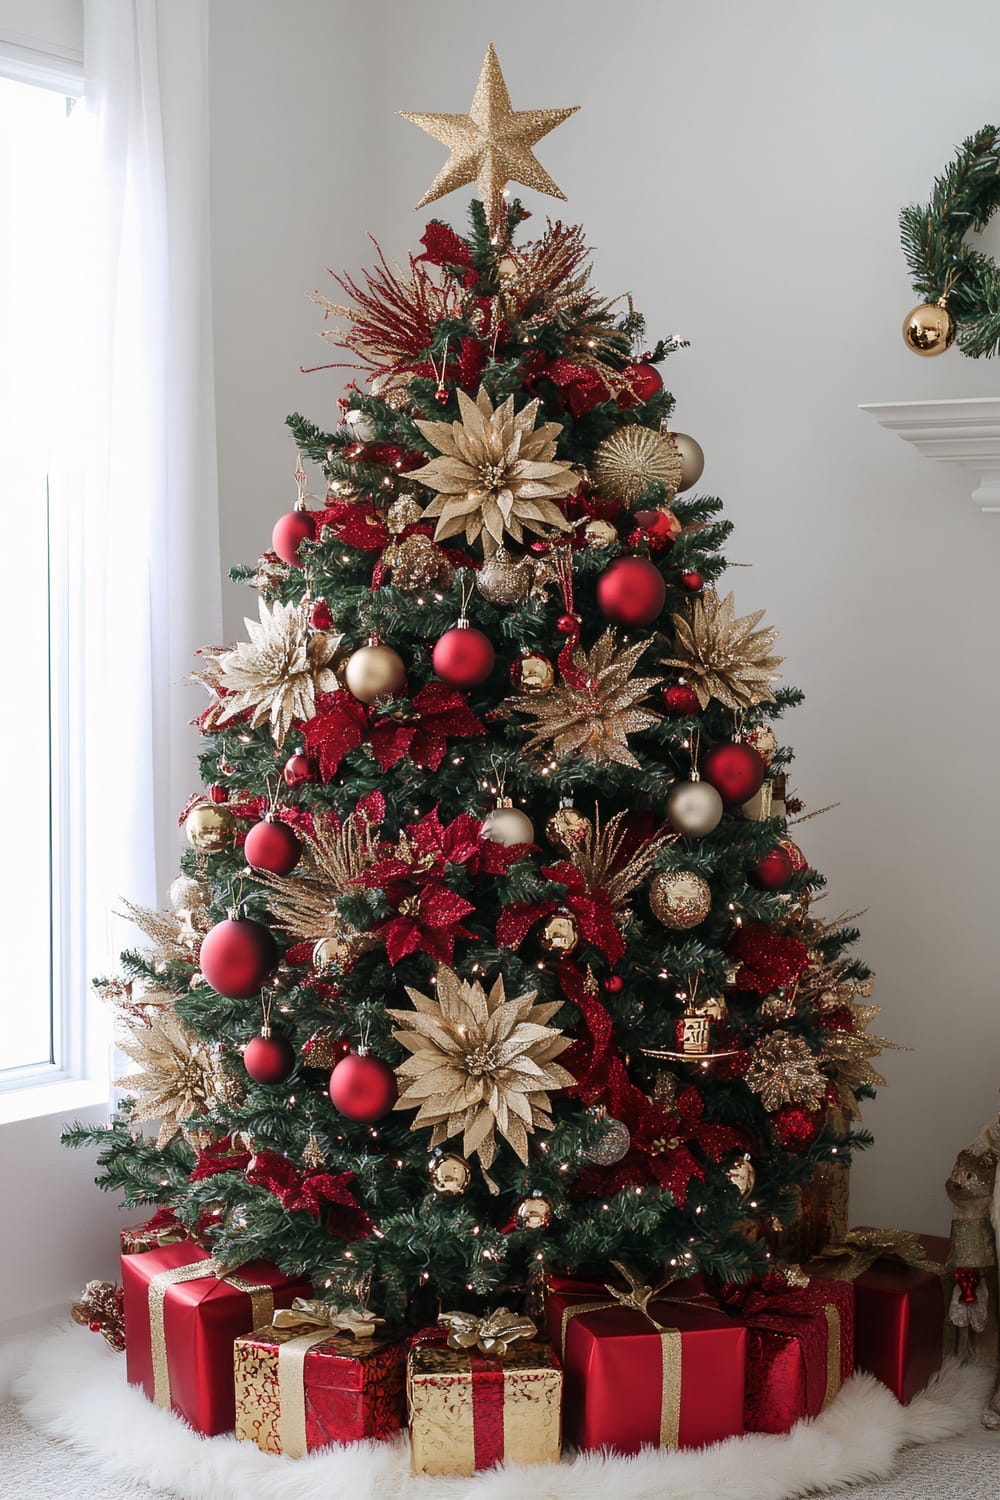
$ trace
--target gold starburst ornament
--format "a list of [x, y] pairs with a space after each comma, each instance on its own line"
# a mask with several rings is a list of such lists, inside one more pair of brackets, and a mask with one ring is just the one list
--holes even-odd
[[783, 658], [771, 654], [777, 639], [777, 630], [773, 628], [756, 629], [764, 614], [763, 609], [740, 618], [735, 617], [732, 592], [721, 600], [713, 589], [708, 588], [694, 601], [690, 619], [678, 614], [673, 615], [675, 656], [663, 659], [663, 664], [680, 670], [697, 695], [701, 708], [705, 709], [713, 698], [734, 711], [774, 701], [771, 683]]
[[554, 501], [574, 492], [580, 481], [570, 464], [554, 459], [561, 423], [547, 423], [534, 427], [540, 404], [536, 398], [515, 414], [513, 395], [495, 409], [487, 392], [481, 387], [474, 402], [461, 390], [456, 391], [462, 420], [453, 422], [416, 421], [417, 428], [439, 454], [423, 468], [412, 472], [409, 478], [439, 493], [423, 514], [428, 518], [438, 517], [435, 541], [463, 533], [470, 545], [481, 537], [485, 554], [490, 555], [509, 537], [522, 543], [525, 530], [544, 536], [572, 529]]
[[431, 1127], [430, 1150], [461, 1133], [462, 1153], [467, 1160], [477, 1154], [484, 1169], [493, 1164], [499, 1133], [523, 1163], [528, 1164], [528, 1136], [537, 1129], [552, 1130], [550, 1093], [572, 1086], [574, 1079], [555, 1059], [570, 1045], [570, 1040], [548, 1025], [562, 1002], [535, 1005], [536, 990], [506, 1000], [502, 974], [487, 993], [479, 982], [463, 981], [454, 970], [442, 964], [436, 970], [436, 994], [432, 997], [407, 987], [414, 1010], [388, 1010], [399, 1027], [392, 1035], [411, 1055], [396, 1069], [401, 1091], [395, 1109], [418, 1109], [411, 1128]]
[[269, 721], [275, 745], [281, 747], [294, 721], [314, 718], [316, 693], [335, 691], [339, 685], [336, 668], [342, 658], [342, 635], [313, 629], [310, 624], [310, 604], [269, 604], [262, 598], [259, 604], [259, 621], [244, 620], [251, 639], [218, 656], [216, 684], [228, 694], [214, 720], [221, 725], [249, 710], [252, 728]]
[[172, 1010], [166, 1009], [151, 1017], [148, 1025], [138, 1027], [118, 1039], [118, 1045], [139, 1068], [138, 1072], [115, 1080], [115, 1085], [134, 1095], [136, 1103], [131, 1118], [138, 1122], [161, 1120], [156, 1147], [162, 1149], [179, 1134], [186, 1121], [209, 1111], [220, 1101], [231, 1105], [238, 1102], [239, 1083], [223, 1070], [219, 1054], [213, 1046], [197, 1038]]
[[682, 458], [670, 434], [664, 434], [639, 425], [622, 426], [598, 445], [590, 467], [593, 483], [603, 498], [631, 505], [638, 501], [651, 483], [664, 484], [671, 499], [676, 494], [682, 477]]

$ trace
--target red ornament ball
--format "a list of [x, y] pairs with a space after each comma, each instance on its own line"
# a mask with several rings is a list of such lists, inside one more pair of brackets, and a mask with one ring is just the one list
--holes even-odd
[[638, 403], [643, 403], [651, 399], [663, 386], [662, 378], [654, 366], [645, 363], [631, 364], [622, 372], [622, 380], [628, 384], [619, 394], [616, 402], [621, 410], [626, 410]]
[[791, 869], [794, 874], [799, 874], [808, 869], [808, 862], [798, 845], [788, 838], [778, 840], [778, 847], [786, 853], [791, 865]]
[[278, 1084], [284, 1082], [291, 1074], [295, 1065], [295, 1052], [287, 1038], [263, 1033], [249, 1041], [243, 1051], [243, 1059], [248, 1075], [256, 1082], [262, 1084]]
[[616, 559], [600, 577], [597, 584], [597, 599], [602, 613], [609, 621], [631, 627], [651, 625], [660, 615], [666, 599], [666, 588], [664, 580], [658, 569], [646, 559], [632, 556]]
[[702, 778], [715, 787], [725, 802], [732, 804], [744, 803], [754, 796], [762, 784], [766, 766], [757, 751], [747, 744], [736, 742], [716, 746], [705, 755], [701, 769]]
[[693, 570], [684, 572], [681, 576], [681, 583], [684, 588], [691, 592], [700, 592], [703, 590], [705, 581], [703, 575], [696, 571]]
[[229, 791], [224, 785], [216, 783], [208, 787], [208, 795], [213, 804], [219, 805], [224, 804], [229, 800]]
[[685, 716], [692, 716], [699, 711], [700, 705], [696, 692], [684, 683], [667, 687], [662, 695], [665, 706], [670, 713]]
[[432, 662], [436, 675], [453, 688], [466, 689], [479, 685], [488, 678], [493, 669], [495, 657], [493, 646], [485, 634], [474, 627], [458, 625], [448, 630], [435, 644], [432, 655]]
[[215, 925], [206, 935], [201, 944], [199, 963], [202, 974], [212, 988], [228, 999], [246, 999], [256, 995], [279, 961], [279, 951], [273, 936], [266, 926], [250, 918], [238, 917], [227, 919]]
[[752, 877], [755, 884], [764, 890], [775, 891], [783, 889], [787, 884], [793, 872], [792, 862], [786, 850], [777, 843], [771, 851], [753, 866]]
[[264, 871], [281, 876], [289, 874], [298, 862], [303, 848], [295, 832], [285, 823], [278, 821], [263, 820], [252, 827], [247, 834], [244, 845], [244, 853], [248, 864], [255, 870]]
[[331, 1101], [338, 1110], [350, 1120], [360, 1123], [371, 1123], [380, 1119], [391, 1110], [398, 1096], [398, 1088], [394, 1072], [386, 1063], [373, 1055], [361, 1053], [349, 1053], [334, 1068], [330, 1076], [329, 1091]]
[[282, 773], [284, 781], [289, 787], [294, 788], [317, 779], [317, 773], [311, 761], [302, 753], [296, 752], [286, 762]]
[[450, 392], [443, 388], [438, 388], [434, 394], [434, 398], [437, 403], [442, 406], [446, 406], [450, 398]]
[[577, 628], [577, 620], [571, 615], [567, 614], [563, 614], [557, 622], [557, 631], [562, 634], [568, 636], [574, 634]]
[[612, 994], [618, 994], [624, 989], [624, 980], [618, 975], [610, 975], [604, 981], [604, 988], [607, 993]]
[[303, 540], [315, 540], [314, 518], [311, 513], [305, 510], [294, 510], [279, 518], [274, 526], [272, 534], [272, 549], [280, 558], [291, 566], [302, 567], [302, 562], [299, 556], [299, 546]]
[[316, 630], [332, 630], [334, 623], [333, 617], [325, 599], [319, 599], [313, 604], [310, 614], [310, 623]]
[[771, 1130], [777, 1142], [791, 1152], [804, 1153], [814, 1141], [819, 1131], [822, 1118], [822, 1111], [811, 1113], [799, 1105], [787, 1105], [771, 1118]]
[[634, 518], [638, 530], [630, 535], [630, 541], [635, 545], [643, 541], [655, 552], [660, 552], [672, 544], [683, 527], [671, 510], [663, 508], [643, 510], [635, 513]]
[[95, 1318], [89, 1322], [88, 1326], [90, 1331], [96, 1333], [101, 1331], [103, 1325], [101, 1319]]

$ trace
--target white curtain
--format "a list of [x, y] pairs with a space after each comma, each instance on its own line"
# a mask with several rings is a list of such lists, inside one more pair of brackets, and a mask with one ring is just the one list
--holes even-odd
[[81, 235], [80, 275], [86, 332], [81, 352], [87, 391], [78, 426], [85, 475], [70, 612], [86, 638], [87, 682], [78, 706], [81, 740], [80, 786], [86, 808], [85, 871], [90, 972], [108, 972], [124, 933], [109, 917], [121, 897], [162, 906], [181, 851], [176, 815], [196, 785], [197, 734], [187, 723], [202, 707], [197, 692], [184, 684], [198, 646], [221, 639], [221, 596], [210, 297], [207, 68], [208, 0], [85, 0], [85, 117], [81, 122], [95, 170]]

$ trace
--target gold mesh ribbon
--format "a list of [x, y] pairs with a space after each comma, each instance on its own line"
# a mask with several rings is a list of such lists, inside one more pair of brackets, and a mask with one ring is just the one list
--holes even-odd
[[829, 1279], [853, 1281], [869, 1269], [876, 1260], [885, 1257], [894, 1258], [909, 1266], [940, 1276], [945, 1275], [945, 1267], [927, 1256], [917, 1235], [909, 1231], [890, 1229], [856, 1229], [849, 1232], [840, 1243], [828, 1246], [819, 1253], [818, 1260], [825, 1262], [823, 1272]]
[[454, 1350], [478, 1349], [481, 1353], [502, 1358], [507, 1352], [510, 1345], [518, 1340], [534, 1338], [538, 1327], [530, 1318], [515, 1314], [504, 1306], [480, 1318], [466, 1312], [451, 1312], [440, 1314], [438, 1324], [448, 1330], [447, 1346]]
[[622, 1262], [612, 1262], [613, 1267], [622, 1274], [627, 1284], [624, 1289], [608, 1284], [606, 1288], [613, 1300], [590, 1302], [564, 1308], [561, 1325], [561, 1360], [564, 1364], [569, 1324], [573, 1318], [589, 1313], [623, 1306], [639, 1313], [659, 1335], [661, 1347], [661, 1399], [659, 1443], [662, 1447], [678, 1447], [682, 1374], [682, 1341], [679, 1329], [665, 1327], [649, 1312], [649, 1303], [654, 1300], [668, 1300], [692, 1305], [692, 1299], [663, 1297], [666, 1282], [655, 1288], [643, 1284]]
[[273, 1313], [273, 1290], [269, 1285], [250, 1283], [233, 1271], [224, 1270], [213, 1257], [157, 1273], [151, 1280], [148, 1289], [148, 1303], [154, 1383], [154, 1403], [167, 1409], [171, 1408], [171, 1393], [164, 1323], [164, 1307], [167, 1289], [183, 1282], [210, 1277], [221, 1280], [251, 1297], [253, 1324], [255, 1328], [270, 1323]]
[[827, 1326], [827, 1357], [826, 1390], [822, 1409], [825, 1410], [839, 1391], [841, 1383], [842, 1330], [839, 1310], [834, 1304], [827, 1304], [824, 1309]]

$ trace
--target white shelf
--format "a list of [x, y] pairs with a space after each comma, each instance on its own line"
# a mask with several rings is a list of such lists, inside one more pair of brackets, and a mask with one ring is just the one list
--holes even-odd
[[983, 397], [970, 399], [866, 404], [859, 408], [869, 413], [883, 426], [914, 445], [924, 456], [938, 462], [960, 466], [971, 472], [976, 481], [970, 497], [985, 514], [1000, 513], [1000, 398]]

